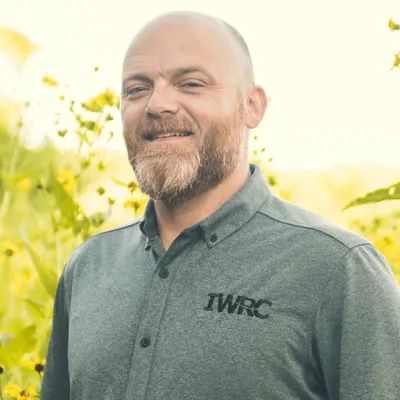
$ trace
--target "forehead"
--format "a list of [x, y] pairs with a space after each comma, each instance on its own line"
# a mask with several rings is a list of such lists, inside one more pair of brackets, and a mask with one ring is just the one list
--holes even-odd
[[162, 72], [176, 68], [189, 67], [193, 65], [200, 65], [214, 74], [216, 78], [227, 78], [238, 73], [238, 53], [233, 41], [224, 27], [213, 21], [182, 21], [178, 19], [172, 19], [153, 24], [144, 29], [132, 42], [128, 49], [124, 62], [124, 76], [133, 72], [145, 72], [149, 73]]

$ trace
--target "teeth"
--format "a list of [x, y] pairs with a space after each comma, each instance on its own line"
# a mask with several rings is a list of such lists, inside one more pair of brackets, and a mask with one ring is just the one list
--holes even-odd
[[186, 136], [188, 135], [183, 132], [173, 132], [169, 133], [159, 134], [154, 137], [154, 139], [160, 138], [164, 138], [178, 136]]

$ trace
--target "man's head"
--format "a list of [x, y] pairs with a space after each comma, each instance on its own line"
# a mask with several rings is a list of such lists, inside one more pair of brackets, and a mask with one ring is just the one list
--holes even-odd
[[[254, 84], [252, 64], [246, 44], [238, 32], [224, 21], [201, 14], [189, 12], [181, 12], [164, 15], [149, 23], [132, 41], [127, 51], [124, 62], [121, 111], [125, 137], [129, 158], [142, 190], [153, 199], [162, 201], [172, 206], [180, 205], [226, 180], [235, 170], [248, 164], [248, 130], [257, 126], [263, 117], [266, 106], [266, 97], [264, 91]], [[167, 138], [160, 138], [161, 133], [184, 135]]]

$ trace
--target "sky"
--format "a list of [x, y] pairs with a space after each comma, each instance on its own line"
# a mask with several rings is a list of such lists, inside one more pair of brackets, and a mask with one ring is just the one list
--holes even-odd
[[[389, 32], [387, 25], [390, 16], [400, 22], [400, 0], [249, 0], [237, 2], [225, 0], [187, 0], [151, 1], [115, 0], [111, 2], [83, 0], [0, 0], [0, 26], [9, 26], [27, 35], [40, 49], [28, 61], [22, 71], [17, 72], [0, 60], [0, 90], [22, 99], [30, 98], [42, 104], [41, 112], [37, 112], [31, 123], [29, 134], [32, 141], [40, 142], [52, 121], [52, 102], [40, 82], [42, 76], [49, 75], [68, 85], [72, 96], [84, 99], [107, 87], [120, 93], [121, 64], [127, 46], [133, 35], [146, 23], [157, 15], [174, 10], [189, 10], [202, 12], [222, 18], [237, 28], [247, 41], [253, 61], [257, 83], [263, 86], [271, 100], [263, 121], [253, 132], [272, 158], [274, 168], [291, 170], [302, 169], [323, 169], [338, 165], [369, 163], [400, 167], [400, 70], [390, 71], [394, 52], [400, 50], [400, 32]], [[99, 72], [93, 73], [93, 66], [99, 66]], [[123, 146], [122, 138], [115, 146]]]

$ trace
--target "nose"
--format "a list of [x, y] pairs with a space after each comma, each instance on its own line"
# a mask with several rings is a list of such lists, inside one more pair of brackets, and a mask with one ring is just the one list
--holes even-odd
[[178, 111], [178, 103], [171, 89], [167, 87], [159, 88], [153, 88], [153, 92], [150, 98], [146, 107], [146, 113], [150, 116], [156, 117], [167, 114], [176, 114]]

